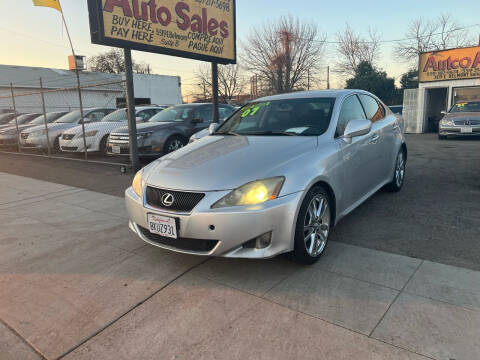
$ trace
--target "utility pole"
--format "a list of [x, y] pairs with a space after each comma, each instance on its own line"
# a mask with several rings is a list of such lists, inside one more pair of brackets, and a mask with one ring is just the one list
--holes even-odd
[[218, 63], [212, 62], [212, 88], [213, 116], [213, 123], [219, 123], [219, 92], [218, 71]]
[[310, 69], [308, 69], [307, 72], [307, 89], [309, 92], [310, 88]]
[[330, 89], [330, 68], [331, 67], [327, 66], [327, 89]]
[[124, 47], [125, 68], [126, 86], [127, 98], [128, 120], [129, 137], [130, 157], [131, 165], [134, 172], [140, 170], [140, 166], [138, 153], [137, 134], [136, 122], [135, 101], [134, 89], [133, 74], [132, 64], [131, 49], [125, 48]]

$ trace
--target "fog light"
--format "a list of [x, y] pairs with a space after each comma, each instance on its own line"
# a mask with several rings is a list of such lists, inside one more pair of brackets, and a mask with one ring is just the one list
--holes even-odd
[[256, 249], [264, 249], [270, 246], [271, 242], [272, 232], [269, 232], [251, 240], [243, 244], [244, 249], [245, 248]]

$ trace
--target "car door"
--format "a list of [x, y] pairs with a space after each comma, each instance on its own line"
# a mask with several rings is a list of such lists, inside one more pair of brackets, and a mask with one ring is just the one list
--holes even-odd
[[386, 112], [383, 106], [376, 99], [369, 95], [365, 94], [359, 94], [359, 98], [365, 111], [367, 118], [372, 121], [372, 132], [377, 140], [375, 146], [377, 149], [377, 155], [374, 161], [374, 171], [377, 187], [390, 176], [392, 171], [392, 165], [391, 158], [393, 143], [393, 130], [392, 125], [386, 117]]
[[353, 120], [365, 120], [366, 116], [363, 108], [357, 95], [349, 95], [342, 103], [337, 123], [336, 135], [336, 140], [339, 144], [343, 170], [343, 199], [342, 203], [343, 207], [342, 212], [349, 208], [361, 199], [373, 189], [376, 183], [376, 179], [372, 173], [375, 169], [375, 162], [378, 155], [374, 134], [371, 132], [365, 135], [352, 138], [350, 142], [342, 138], [348, 123]]

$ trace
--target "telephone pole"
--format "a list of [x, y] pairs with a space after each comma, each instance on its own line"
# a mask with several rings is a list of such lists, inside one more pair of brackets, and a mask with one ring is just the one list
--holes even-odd
[[327, 89], [330, 89], [330, 68], [331, 67], [327, 66]]

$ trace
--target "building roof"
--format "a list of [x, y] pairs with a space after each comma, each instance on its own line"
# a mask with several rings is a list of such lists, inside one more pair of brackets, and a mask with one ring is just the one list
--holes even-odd
[[[76, 75], [74, 71], [58, 69], [9, 65], [0, 65], [0, 87], [10, 87], [11, 82], [15, 88], [40, 88], [39, 79], [42, 78], [44, 88], [51, 89], [68, 88], [77, 87], [77, 82]], [[80, 71], [80, 80], [81, 84], [86, 86], [93, 85], [97, 83], [105, 83], [118, 81], [122, 81], [122, 75], [118, 74], [102, 73], [96, 72]], [[93, 88], [91, 89], [117, 91], [124, 89], [120, 84], [111, 84]]]

